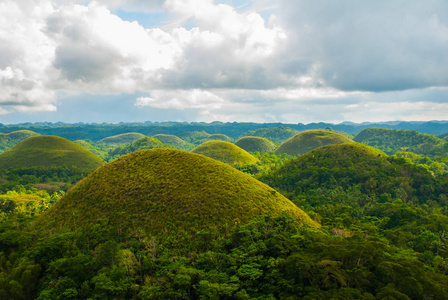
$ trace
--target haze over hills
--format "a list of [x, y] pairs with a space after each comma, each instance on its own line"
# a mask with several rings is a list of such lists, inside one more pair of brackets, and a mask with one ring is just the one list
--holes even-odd
[[40, 231], [44, 228], [61, 231], [64, 226], [72, 228], [83, 228], [87, 230], [101, 220], [106, 220], [111, 228], [120, 227], [123, 232], [130, 232], [140, 228], [153, 235], [166, 234], [173, 230], [183, 230], [194, 232], [212, 226], [234, 226], [240, 223], [244, 223], [254, 216], [267, 214], [275, 217], [284, 213], [296, 218], [306, 226], [319, 227], [309, 216], [285, 198], [268, 186], [225, 164], [203, 156], [183, 151], [171, 149], [151, 149], [132, 153], [102, 167], [93, 172], [75, 186], [45, 214], [36, 221], [36, 229]]
[[33, 167], [69, 167], [67, 168], [75, 167], [81, 169], [88, 169], [92, 170], [104, 164], [104, 162], [96, 155], [77, 144], [61, 137], [53, 136], [38, 135], [30, 137], [4, 152], [0, 156], [0, 169], [30, 168]]
[[275, 151], [276, 154], [280, 154], [284, 153], [293, 156], [295, 156], [306, 153], [312, 150], [322, 146], [333, 144], [338, 144], [350, 142], [354, 142], [352, 140], [338, 133], [332, 131], [324, 130], [309, 130], [297, 134], [286, 141], [279, 146]]
[[197, 154], [201, 154], [219, 161], [232, 165], [240, 165], [253, 164], [259, 161], [253, 156], [251, 154], [232, 143], [223, 141], [216, 141], [212, 140], [204, 143], [193, 149], [192, 152]]

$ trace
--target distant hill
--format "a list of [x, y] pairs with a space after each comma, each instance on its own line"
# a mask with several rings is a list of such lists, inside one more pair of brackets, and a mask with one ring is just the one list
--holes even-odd
[[153, 136], [156, 138], [160, 141], [165, 144], [169, 144], [175, 148], [181, 150], [191, 150], [195, 146], [190, 143], [188, 143], [180, 138], [174, 135], [164, 134], [158, 134]]
[[21, 141], [24, 140], [29, 137], [34, 136], [41, 135], [37, 133], [29, 130], [17, 130], [19, 131], [15, 131], [8, 133], [0, 133], [0, 152], [12, 147]]
[[53, 232], [61, 230], [63, 226], [86, 230], [106, 220], [107, 226], [103, 230], [115, 235], [118, 227], [121, 233], [143, 231], [152, 235], [163, 235], [176, 230], [184, 230], [191, 233], [213, 226], [226, 226], [231, 228], [238, 224], [248, 222], [253, 216], [264, 215], [277, 216], [283, 214], [288, 214], [301, 221], [304, 225], [314, 227], [319, 226], [305, 213], [270, 187], [243, 173], [225, 164], [203, 156], [183, 151], [171, 149], [154, 149], [135, 152], [97, 169], [71, 189], [46, 213], [41, 216], [33, 226], [40, 232], [51, 228]]
[[254, 136], [247, 136], [239, 139], [235, 144], [236, 145], [241, 148], [249, 152], [256, 152], [265, 153], [274, 151], [276, 149], [276, 145], [272, 142], [265, 138]]
[[319, 147], [327, 145], [353, 142], [352, 140], [338, 133], [332, 131], [324, 130], [309, 130], [297, 134], [286, 141], [278, 147], [275, 153], [280, 154], [284, 153], [293, 156], [301, 155]]
[[212, 134], [206, 139], [211, 140], [218, 140], [222, 141], [233, 142], [233, 139], [228, 136], [224, 134]]
[[257, 159], [249, 153], [232, 143], [223, 141], [209, 141], [200, 145], [191, 151], [194, 153], [203, 155], [220, 161], [232, 165], [236, 165], [253, 164], [257, 162]]
[[120, 146], [116, 148], [109, 152], [109, 156], [111, 157], [122, 156], [136, 151], [148, 149], [159, 148], [173, 148], [173, 146], [166, 144], [162, 143], [161, 141], [154, 137], [145, 136], [129, 144], [124, 146]]
[[390, 155], [400, 151], [410, 151], [419, 154], [430, 156], [434, 155], [438, 148], [442, 147], [446, 142], [446, 141], [429, 134], [425, 134], [412, 130], [403, 130], [379, 128], [368, 128], [361, 131], [354, 139], [354, 141], [366, 144], [379, 149]]
[[22, 168], [43, 167], [47, 168], [52, 167], [75, 167], [79, 169], [94, 169], [104, 164], [103, 160], [83, 147], [75, 143], [60, 137], [52, 136], [35, 136], [30, 137], [9, 149], [0, 155], [0, 170]]
[[204, 131], [191, 131], [189, 132], [185, 132], [178, 134], [179, 137], [184, 140], [190, 143], [195, 144], [200, 144], [205, 141], [212, 135]]
[[259, 136], [278, 143], [281, 143], [300, 132], [298, 131], [285, 126], [278, 126], [280, 127], [266, 128], [262, 128], [255, 130], [248, 131], [244, 136]]
[[[360, 143], [345, 143], [336, 145], [330, 145], [318, 148], [288, 162], [276, 171], [264, 177], [262, 181], [279, 190], [284, 191], [293, 199], [301, 196], [310, 201], [315, 201], [316, 205], [333, 202], [355, 205], [351, 202], [374, 202], [383, 195], [385, 199], [398, 199], [405, 201], [417, 198], [423, 201], [439, 198], [441, 190], [437, 186], [437, 182], [430, 172], [402, 158], [389, 157], [382, 151]], [[334, 192], [338, 190], [339, 198]]]
[[129, 133], [125, 133], [108, 137], [104, 138], [99, 141], [99, 143], [109, 144], [113, 145], [128, 144], [133, 142], [145, 136], [146, 135], [144, 135], [140, 133], [131, 132]]

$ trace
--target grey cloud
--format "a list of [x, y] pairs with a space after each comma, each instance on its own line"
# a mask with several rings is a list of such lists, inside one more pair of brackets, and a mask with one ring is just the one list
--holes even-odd
[[311, 64], [317, 67], [318, 75], [326, 84], [342, 90], [382, 91], [421, 88], [432, 86], [448, 86], [448, 36], [448, 1], [368, 1], [364, 0], [352, 1], [327, 1], [323, 0], [311, 1], [283, 0], [281, 4], [283, 23], [289, 34], [289, 58], [283, 61], [283, 70], [301, 75]]

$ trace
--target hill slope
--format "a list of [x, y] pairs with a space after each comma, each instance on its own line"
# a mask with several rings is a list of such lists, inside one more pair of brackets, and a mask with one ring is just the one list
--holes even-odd
[[128, 144], [133, 142], [145, 136], [146, 135], [144, 135], [140, 133], [131, 132], [129, 133], [125, 133], [113, 136], [107, 137], [103, 139], [100, 140], [99, 143], [109, 144], [111, 145]]
[[0, 154], [0, 170], [5, 169], [9, 169], [39, 167], [75, 167], [81, 169], [94, 169], [105, 163], [100, 158], [83, 147], [75, 143], [60, 137], [43, 135], [31, 137], [21, 142], [15, 146]]
[[231, 143], [223, 141], [209, 141], [200, 145], [191, 151], [197, 154], [201, 154], [228, 164], [232, 165], [253, 164], [257, 162], [256, 158], [246, 151], [235, 145]]
[[325, 130], [309, 130], [297, 134], [286, 141], [274, 152], [277, 154], [281, 154], [283, 153], [294, 156], [306, 153], [312, 150], [322, 146], [334, 144], [339, 144], [343, 143], [352, 142], [350, 139], [338, 133], [333, 132]]
[[106, 220], [114, 231], [118, 226], [122, 232], [141, 229], [153, 235], [174, 229], [182, 229], [192, 232], [212, 226], [230, 226], [248, 221], [253, 216], [267, 214], [275, 216], [286, 213], [300, 219], [302, 223], [314, 227], [318, 225], [305, 213], [270, 187], [227, 165], [204, 156], [173, 149], [154, 149], [135, 152], [97, 169], [67, 192], [65, 196], [54, 205], [48, 213], [40, 217], [36, 224], [37, 228], [59, 228], [64, 225], [79, 228], [85, 226], [86, 230], [101, 220]]
[[379, 149], [390, 155], [395, 153], [398, 151], [410, 151], [419, 154], [432, 156], [436, 150], [447, 142], [432, 135], [420, 133], [413, 130], [401, 130], [381, 128], [368, 128], [361, 131], [354, 139], [354, 141], [366, 144]]
[[251, 152], [256, 152], [265, 153], [274, 151], [276, 147], [276, 145], [272, 142], [265, 138], [254, 136], [247, 136], [239, 139], [235, 144], [236, 145], [246, 151]]
[[34, 136], [40, 135], [41, 134], [28, 130], [17, 130], [19, 131], [15, 131], [8, 133], [0, 133], [0, 151], [2, 151], [14, 146], [15, 145], [21, 141], [24, 140], [29, 137]]
[[281, 143], [298, 133], [300, 132], [298, 131], [285, 126], [278, 126], [280, 127], [266, 128], [262, 128], [255, 130], [248, 131], [245, 135], [246, 136], [256, 136], [263, 137], [275, 142]]

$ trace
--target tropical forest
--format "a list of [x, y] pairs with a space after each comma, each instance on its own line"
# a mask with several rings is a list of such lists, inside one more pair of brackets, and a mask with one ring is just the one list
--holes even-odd
[[173, 122], [117, 123], [38, 123], [0, 124], [0, 299], [318, 299], [362, 299], [407, 300], [448, 299], [448, 122], [330, 123], [291, 124], [273, 123]]

